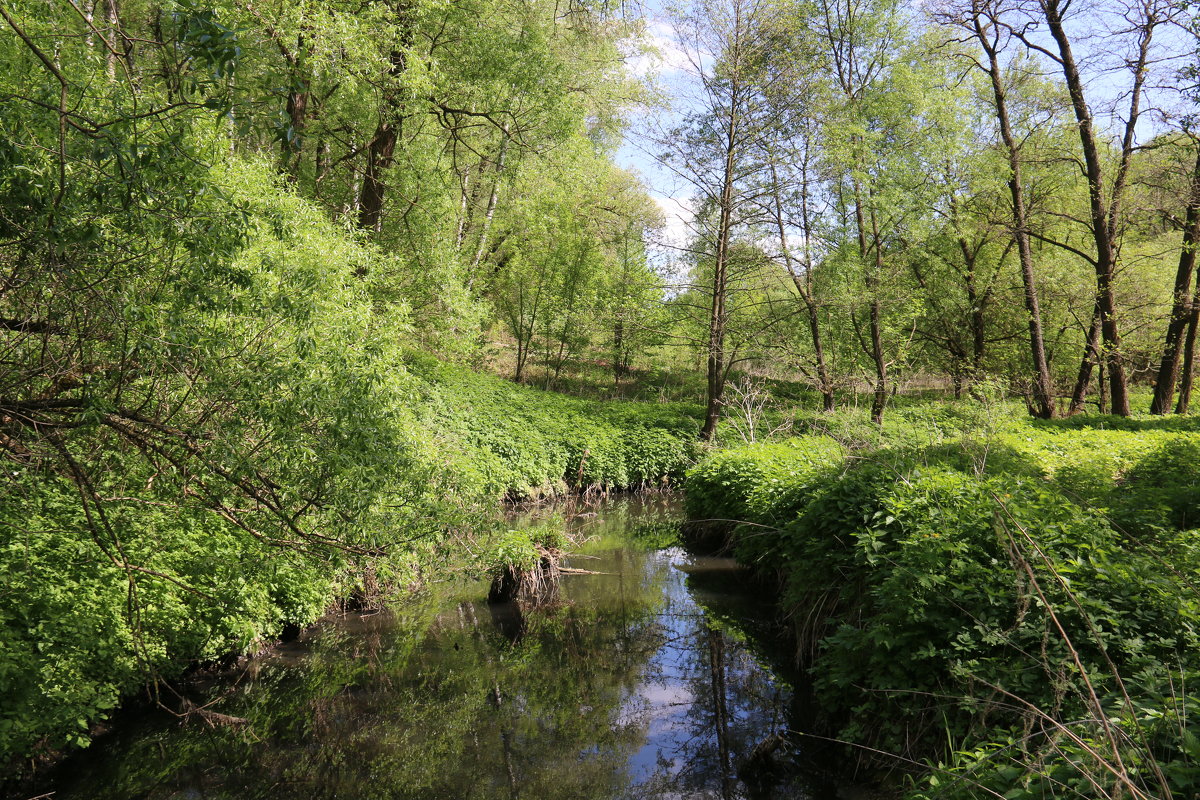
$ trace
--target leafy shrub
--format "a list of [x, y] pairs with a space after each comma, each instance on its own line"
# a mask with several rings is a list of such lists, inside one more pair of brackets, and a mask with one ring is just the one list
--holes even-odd
[[[767, 526], [737, 529], [739, 558], [777, 576], [782, 607], [795, 626], [799, 654], [811, 670], [828, 734], [910, 758], [929, 757], [949, 738], [961, 751], [942, 767], [964, 782], [934, 780], [921, 791], [968, 797], [981, 785], [1010, 797], [1036, 797], [1056, 784], [1086, 786], [1090, 745], [1062, 741], [1063, 721], [1109, 718], [1125, 726], [1128, 763], [1141, 759], [1143, 775], [1160, 768], [1173, 790], [1187, 794], [1196, 776], [1194, 739], [1167, 677], [1196, 669], [1200, 606], [1187, 581], [1200, 570], [1200, 547], [1182, 527], [1196, 511], [1197, 440], [1167, 431], [1142, 432], [1046, 428], [1010, 422], [996, 425], [991, 435], [948, 437], [934, 446], [897, 445], [859, 454], [841, 467], [839, 457], [787, 476], [788, 451], [773, 443], [710, 455], [689, 473], [687, 509], [692, 516], [723, 514]], [[1108, 522], [1110, 510], [1159, 508], [1154, 543], [1136, 542]], [[1083, 738], [1105, 734], [1095, 725]]]
[[1036, 726], [988, 731], [986, 740], [954, 752], [908, 793], [908, 800], [971, 800], [983, 796], [1028, 800], [1087, 797], [1194, 797], [1200, 787], [1200, 742], [1193, 723], [1199, 710], [1195, 698], [1184, 691], [1198, 676], [1192, 673], [1149, 671], [1132, 676], [1137, 692], [1135, 703], [1116, 693], [1102, 697], [1103, 723], [1098, 716], [1076, 720], [1068, 727], [1046, 719]]
[[839, 465], [844, 457], [842, 447], [830, 437], [809, 436], [718, 451], [705, 459], [686, 475], [684, 505], [689, 518], [767, 524], [779, 523], [787, 512], [803, 505], [803, 499], [796, 494], [802, 492], [808, 480], [830, 467]]
[[[860, 480], [821, 496], [790, 532], [798, 540], [788, 584], [789, 597], [800, 603], [816, 593], [836, 593], [837, 614], [828, 624], [813, 665], [821, 697], [850, 714], [841, 734], [857, 741], [875, 740], [898, 752], [914, 733], [938, 721], [963, 737], [976, 717], [1004, 717], [1003, 705], [980, 704], [970, 684], [994, 687], [986, 694], [1009, 693], [1041, 709], [1052, 709], [1085, 696], [1083, 685], [1060, 671], [1071, 662], [1069, 646], [1079, 652], [1095, 683], [1106, 683], [1109, 661], [1123, 674], [1173, 662], [1178, 648], [1194, 648], [1196, 604], [1180, 600], [1175, 582], [1158, 576], [1155, 556], [1124, 548], [1124, 538], [1095, 513], [1084, 512], [1045, 487], [1022, 479], [976, 477], [948, 471], [912, 472], [897, 482], [880, 469], [868, 469]], [[1189, 545], [1178, 560], [1195, 564], [1197, 552]], [[1041, 598], [1057, 611], [1057, 623], [1049, 619]], [[1093, 634], [1093, 626], [1103, 627], [1100, 642]], [[1060, 624], [1068, 638], [1055, 634]]]
[[1168, 439], [1143, 457], [1126, 473], [1115, 505], [1114, 516], [1125, 527], [1133, 532], [1142, 533], [1165, 528], [1186, 529], [1200, 527], [1200, 434], [1183, 434]]

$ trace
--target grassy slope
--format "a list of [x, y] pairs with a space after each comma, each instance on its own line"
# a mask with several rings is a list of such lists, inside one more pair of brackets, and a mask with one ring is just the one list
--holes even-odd
[[553, 495], [567, 491], [628, 489], [656, 486], [681, 479], [686, 468], [695, 460], [699, 408], [692, 405], [588, 400], [526, 387], [414, 354], [409, 359], [409, 368], [423, 379], [422, 415], [429, 425], [459, 488], [467, 494], [519, 498]]

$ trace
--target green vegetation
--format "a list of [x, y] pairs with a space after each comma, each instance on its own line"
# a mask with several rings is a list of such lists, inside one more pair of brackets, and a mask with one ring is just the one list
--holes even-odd
[[[793, 621], [798, 655], [814, 677], [824, 733], [903, 759], [946, 759], [918, 796], [975, 797], [986, 788], [1008, 797], [1113, 796], [1132, 790], [1159, 797], [1190, 795], [1199, 778], [1188, 686], [1197, 673], [1200, 600], [1192, 583], [1200, 564], [1195, 525], [1198, 495], [1195, 434], [1166, 430], [1125, 431], [1005, 420], [992, 435], [946, 434], [929, 446], [872, 446], [813, 437], [730, 450], [709, 457], [690, 472], [686, 483], [689, 515], [745, 521], [726, 523], [735, 555], [778, 583], [781, 607]], [[896, 420], [892, 427], [901, 441], [912, 435], [913, 421]]]
[[[672, 35], [613, 0], [0, 0], [0, 706], [0, 768], [81, 746], [124, 696], [174, 680], [194, 664], [253, 649], [341, 602], [368, 604], [461, 561], [529, 563], [542, 540], [494, 532], [498, 501], [675, 485], [702, 454], [689, 486], [693, 528], [776, 576], [829, 702], [832, 728], [892, 748], [949, 737], [949, 769], [991, 786], [1042, 792], [1041, 778], [984, 774], [1013, 741], [1023, 771], [1054, 746], [1071, 759], [1117, 764], [1110, 776], [1192, 792], [1185, 687], [1191, 678], [1199, 436], [1188, 412], [1200, 325], [1200, 141], [1195, 122], [1200, 24], [1195, 2], [1071, 3], [695, 0], [667, 13]], [[622, 166], [622, 145], [634, 119], [649, 159]], [[658, 169], [689, 187], [682, 198], [653, 193]], [[1094, 55], [1088, 22], [1112, 33], [1113, 47]], [[1074, 713], [1102, 723], [1061, 729]]]
[[679, 479], [695, 457], [698, 408], [689, 405], [589, 401], [532, 389], [441, 363], [426, 356], [412, 356], [408, 368], [427, 379], [422, 399], [423, 421], [439, 436], [439, 452], [454, 463], [461, 476], [458, 484], [465, 492], [517, 499], [558, 494], [568, 490], [583, 491], [664, 487]]
[[[478, 537], [491, 528], [496, 498], [669, 485], [691, 462], [698, 422], [683, 409], [665, 406], [607, 405], [549, 394], [422, 358], [405, 367], [397, 361], [387, 379], [417, 398], [406, 408], [374, 419], [372, 440], [356, 439], [333, 451], [327, 438], [309, 452], [329, 481], [330, 461], [342, 460], [366, 509], [355, 519], [367, 529], [333, 539], [336, 521], [323, 516], [304, 542], [289, 542], [287, 533], [270, 534], [196, 504], [181, 503], [164, 477], [156, 479], [158, 494], [105, 502], [98, 542], [73, 484], [33, 475], [9, 485], [3, 510], [12, 535], [0, 555], [0, 568], [7, 577], [0, 605], [0, 670], [7, 699], [0, 714], [0, 753], [6, 758], [88, 741], [90, 726], [150, 679], [172, 679], [193, 663], [259, 647], [288, 625], [308, 625], [339, 598], [420, 584], [437, 565], [466, 558], [454, 536]], [[536, 559], [535, 543], [524, 531], [480, 539], [482, 564]], [[111, 471], [98, 491], [121, 496], [150, 480], [148, 471]], [[376, 488], [363, 484], [364, 473], [377, 482]]]

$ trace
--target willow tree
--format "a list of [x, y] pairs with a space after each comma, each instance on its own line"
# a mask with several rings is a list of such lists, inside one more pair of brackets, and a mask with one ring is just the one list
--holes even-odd
[[488, 263], [490, 273], [477, 287], [494, 307], [505, 332], [514, 345], [513, 378], [518, 381], [529, 380], [528, 366], [542, 362], [547, 386], [556, 385], [566, 367], [613, 335], [618, 361], [628, 364], [631, 346], [641, 340], [636, 320], [659, 305], [662, 297], [645, 288], [658, 285], [649, 268], [642, 238], [644, 230], [658, 226], [660, 214], [635, 176], [616, 167], [586, 139], [581, 138], [537, 160], [522, 165], [512, 184], [516, 198], [498, 211]]
[[902, 359], [913, 333], [906, 304], [918, 298], [900, 275], [916, 229], [924, 225], [933, 203], [927, 171], [937, 148], [949, 145], [927, 86], [940, 81], [939, 55], [920, 43], [902, 5], [891, 0], [818, 1], [815, 5], [814, 23], [823, 42], [831, 92], [823, 126], [822, 145], [835, 176], [832, 187], [841, 224], [837, 236], [844, 266], [858, 273], [847, 285], [858, 284], [846, 297], [853, 340], [869, 363], [873, 421], [881, 424], [889, 393], [889, 370]]
[[386, 555], [394, 524], [427, 496], [415, 471], [416, 427], [400, 398], [408, 383], [395, 345], [405, 321], [401, 305], [375, 306], [371, 285], [360, 278], [394, 259], [353, 239], [273, 174], [274, 144], [261, 154], [243, 152], [227, 119], [243, 111], [230, 91], [245, 53], [243, 34], [217, 14], [188, 7], [155, 9], [95, 27], [71, 4], [31, 5], [0, 2], [0, 90], [6, 106], [0, 121], [0, 350], [0, 464], [0, 527], [7, 538], [0, 568], [11, 591], [0, 592], [0, 617], [7, 619], [3, 671], [12, 677], [0, 715], [0, 759], [85, 740], [89, 724], [144, 683], [180, 668], [180, 663], [244, 649], [283, 623], [308, 623], [321, 614], [337, 581], [359, 557]]
[[1007, 164], [1007, 182], [1011, 205], [1011, 236], [1018, 255], [1027, 321], [1030, 363], [1032, 368], [1033, 403], [1031, 407], [1035, 415], [1042, 418], [1051, 418], [1054, 414], [1054, 392], [1047, 359], [1040, 298], [1031, 237], [1024, 158], [1022, 153], [1020, 133], [1014, 129], [1009, 104], [1010, 81], [1002, 59], [1010, 36], [999, 20], [1004, 5], [997, 0], [970, 0], [969, 4], [948, 5], [941, 8], [937, 16], [940, 21], [964, 29], [982, 53], [982, 58], [973, 62], [986, 75], [990, 88], [996, 123]]

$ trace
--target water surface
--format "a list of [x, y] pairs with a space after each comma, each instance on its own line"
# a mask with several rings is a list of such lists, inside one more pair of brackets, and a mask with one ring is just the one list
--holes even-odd
[[597, 573], [566, 575], [555, 600], [535, 609], [486, 603], [487, 583], [459, 582], [377, 613], [334, 617], [198, 691], [194, 701], [222, 714], [247, 719], [246, 725], [178, 724], [162, 712], [125, 715], [89, 749], [51, 776], [53, 798], [291, 798], [541, 800], [636, 798], [820, 798], [836, 796], [804, 748], [779, 734], [800, 726], [785, 658], [773, 658], [763, 625], [770, 617], [769, 603], [730, 560], [690, 556], [669, 542], [682, 515], [674, 498], [615, 498], [594, 505], [566, 504], [517, 515], [510, 525], [562, 524], [586, 540], [567, 565]]

